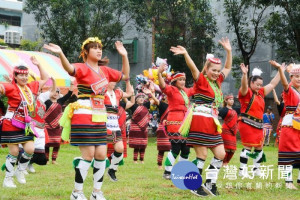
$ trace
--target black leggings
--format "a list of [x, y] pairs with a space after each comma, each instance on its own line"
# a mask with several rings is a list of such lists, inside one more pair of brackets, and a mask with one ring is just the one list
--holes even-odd
[[188, 156], [190, 152], [190, 147], [187, 146], [186, 143], [175, 143], [171, 142], [171, 149], [172, 153], [177, 154], [175, 155], [179, 155], [180, 152], [181, 157], [186, 158], [188, 158]]

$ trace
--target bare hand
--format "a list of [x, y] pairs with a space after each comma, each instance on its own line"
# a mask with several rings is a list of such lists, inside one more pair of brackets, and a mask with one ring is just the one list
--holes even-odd
[[116, 41], [115, 44], [115, 46], [118, 52], [121, 56], [127, 56], [127, 51], [123, 45], [123, 43], [119, 41]]
[[167, 68], [168, 67], [167, 64], [163, 63], [165, 64], [161, 64], [158, 69], [159, 74], [160, 73], [164, 72]]
[[173, 47], [173, 45], [170, 49], [170, 51], [174, 53], [174, 55], [183, 55], [187, 53], [186, 49], [182, 46], [178, 45], [176, 46], [178, 47]]
[[227, 37], [223, 38], [223, 36], [220, 41], [219, 39], [219, 42], [223, 47], [226, 51], [231, 51], [232, 49], [229, 39]]
[[143, 92], [146, 94], [151, 94], [152, 92], [147, 88], [143, 88]]
[[11, 77], [7, 75], [3, 75], [3, 77], [7, 83], [8, 82], [11, 83], [12, 82], [12, 78], [9, 78]]
[[43, 48], [48, 50], [52, 52], [57, 54], [61, 54], [62, 52], [62, 48], [61, 50], [60, 46], [57, 45], [52, 43], [49, 43], [49, 45], [45, 44], [44, 44]]
[[35, 56], [31, 56], [30, 58], [32, 63], [37, 66], [40, 66], [40, 64], [38, 60], [37, 60]]
[[70, 89], [70, 91], [74, 91], [75, 87], [73, 82], [71, 82], [70, 87], [69, 91]]
[[282, 66], [274, 60], [270, 60], [269, 63], [274, 67], [277, 69], [278, 69]]
[[242, 64], [241, 62], [240, 66], [243, 73], [243, 74], [247, 74], [248, 72], [248, 64], [246, 67], [243, 62]]

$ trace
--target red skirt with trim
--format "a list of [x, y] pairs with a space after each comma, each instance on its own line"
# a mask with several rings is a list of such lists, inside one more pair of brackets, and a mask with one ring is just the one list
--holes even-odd
[[171, 148], [171, 143], [170, 143], [168, 135], [166, 135], [166, 133], [164, 129], [165, 129], [163, 125], [164, 124], [159, 124], [158, 128], [156, 132], [157, 136], [157, 150], [160, 151], [169, 151]]
[[223, 128], [222, 130], [222, 134], [221, 134], [224, 144], [224, 148], [227, 149], [234, 150], [238, 149], [236, 147], [236, 135], [235, 135], [228, 129]]
[[297, 130], [291, 127], [287, 127], [283, 126], [281, 130], [281, 133], [279, 143], [278, 163], [278, 165], [293, 165], [294, 168], [300, 168], [300, 130]]
[[263, 143], [263, 138], [264, 140], [263, 133], [263, 129], [259, 129], [251, 126], [241, 121], [239, 121], [238, 124], [238, 128], [240, 133], [242, 144], [243, 146], [252, 147], [262, 147]]

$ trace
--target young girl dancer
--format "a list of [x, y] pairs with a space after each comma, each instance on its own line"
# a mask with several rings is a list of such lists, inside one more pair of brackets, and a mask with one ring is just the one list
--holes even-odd
[[76, 78], [78, 90], [78, 101], [70, 105], [64, 111], [71, 113], [71, 135], [70, 145], [79, 146], [81, 153], [81, 158], [75, 158], [73, 162], [75, 166], [75, 187], [69, 199], [86, 199], [83, 192], [83, 184], [92, 161], [94, 158], [94, 168], [93, 172], [94, 184], [94, 188], [90, 198], [94, 200], [105, 199], [101, 190], [105, 168], [105, 161], [107, 150], [106, 142], [107, 132], [106, 127], [107, 115], [104, 103], [104, 97], [108, 82], [117, 82], [129, 79], [129, 64], [126, 50], [121, 42], [117, 41], [115, 45], [118, 52], [122, 57], [123, 64], [122, 69], [122, 73], [106, 66], [108, 63], [108, 59], [102, 59], [102, 42], [96, 37], [91, 37], [83, 42], [81, 49], [81, 55], [85, 63], [78, 63], [71, 65], [65, 56], [60, 47], [54, 44], [44, 45], [44, 48], [49, 50], [59, 55], [64, 68], [68, 73]]

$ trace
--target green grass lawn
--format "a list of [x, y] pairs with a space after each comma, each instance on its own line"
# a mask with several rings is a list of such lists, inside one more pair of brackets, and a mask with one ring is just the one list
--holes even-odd
[[[162, 177], [163, 171], [159, 170], [156, 163], [157, 157], [156, 138], [149, 138], [149, 142], [145, 156], [145, 164], [133, 164], [133, 149], [128, 149], [128, 158], [124, 159], [125, 165], [121, 166], [117, 174], [119, 182], [111, 182], [105, 173], [104, 183], [102, 189], [107, 199], [132, 199], [136, 200], [145, 199], [200, 199], [194, 195], [188, 190], [182, 190], [175, 187], [171, 181], [164, 180]], [[28, 184], [22, 185], [15, 180], [18, 189], [8, 189], [2, 187], [2, 182], [6, 173], [1, 172], [0, 200], [17, 200], [25, 199], [34, 200], [69, 199], [72, 190], [74, 186], [74, 171], [72, 167], [73, 158], [80, 156], [79, 149], [68, 145], [62, 145], [57, 159], [58, 165], [53, 165], [41, 166], [35, 165], [36, 173], [25, 176]], [[284, 180], [278, 180], [277, 159], [277, 148], [272, 146], [264, 148], [267, 158], [267, 163], [263, 163], [266, 166], [274, 165], [269, 169], [273, 169], [273, 177], [265, 180], [256, 176], [253, 180], [239, 178], [238, 176], [236, 180], [230, 180], [225, 177], [224, 168], [221, 169], [218, 181], [220, 196], [216, 197], [209, 197], [205, 199], [236, 199], [240, 200], [245, 199], [277, 199], [275, 200], [286, 199], [291, 200], [296, 199], [300, 199], [300, 186], [298, 191], [285, 189], [284, 184]], [[84, 187], [84, 194], [89, 198], [93, 187], [92, 174], [92, 169], [90, 169]], [[237, 153], [234, 156], [230, 164], [238, 169], [239, 165], [239, 154], [242, 148], [239, 144]], [[0, 166], [5, 162], [5, 158], [8, 152], [7, 148], [0, 149]], [[210, 152], [204, 168], [207, 167], [212, 157]], [[192, 148], [191, 152], [190, 161], [196, 157]], [[294, 179], [298, 174], [298, 170], [294, 170]], [[249, 159], [248, 164], [252, 164], [252, 159]], [[242, 187], [236, 189], [237, 185]]]

